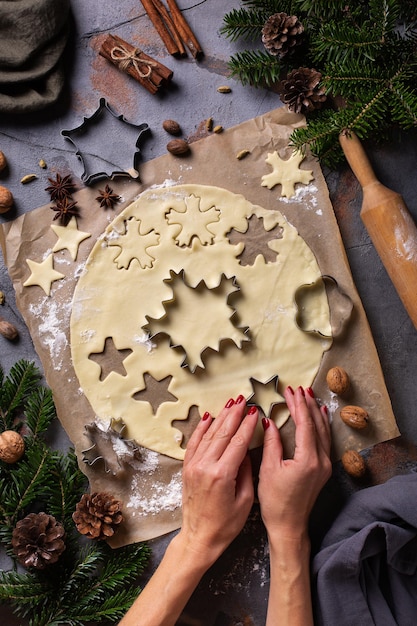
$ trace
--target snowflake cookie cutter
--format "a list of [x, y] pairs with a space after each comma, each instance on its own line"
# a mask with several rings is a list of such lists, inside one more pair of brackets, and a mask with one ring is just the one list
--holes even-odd
[[[336, 280], [332, 277], [328, 275], [323, 275], [312, 283], [304, 284], [297, 288], [294, 295], [294, 300], [296, 307], [296, 312], [295, 321], [299, 329], [304, 332], [329, 339], [339, 337], [343, 335], [353, 312], [353, 301], [346, 293], [341, 290]], [[321, 329], [308, 327], [305, 314], [306, 309], [305, 302], [313, 295], [324, 291], [325, 291], [329, 305], [330, 313], [330, 321], [331, 335], [324, 333]]]
[[[112, 179], [116, 176], [128, 176], [132, 178], [138, 178], [139, 174], [137, 167], [140, 153], [139, 145], [145, 135], [151, 131], [147, 123], [138, 124], [129, 121], [121, 114], [117, 114], [107, 102], [105, 98], [100, 98], [98, 109], [89, 117], [84, 117], [82, 122], [79, 126], [69, 130], [62, 130], [61, 135], [75, 146], [75, 153], [82, 165], [83, 169], [81, 180], [85, 185], [89, 185], [97, 180], [105, 178]], [[135, 135], [135, 150], [132, 161], [132, 168], [126, 168], [114, 162], [117, 151], [117, 142], [121, 143], [119, 152], [123, 152], [123, 157], [118, 155], [116, 159], [122, 159], [127, 152], [126, 145], [121, 145], [124, 140], [125, 144], [128, 132]], [[92, 154], [88, 147], [82, 149], [79, 144], [92, 139], [96, 141], [95, 129], [101, 125], [104, 137], [97, 149], [98, 154]], [[118, 126], [120, 122], [126, 125], [124, 133], [118, 132], [109, 132], [114, 123]], [[107, 164], [112, 171], [93, 171], [95, 162], [100, 163], [100, 168]], [[106, 140], [110, 145], [109, 153], [106, 157]], [[107, 131], [103, 130], [105, 126], [109, 127]]]
[[211, 289], [207, 286], [206, 282], [203, 278], [194, 286], [189, 285], [186, 279], [184, 269], [177, 273], [171, 270], [169, 279], [164, 280], [165, 283], [172, 283], [176, 280], [181, 280], [185, 286], [196, 291], [203, 286], [212, 291], [214, 291], [219, 288], [223, 280], [231, 282], [231, 288], [225, 299], [226, 304], [230, 311], [228, 319], [235, 331], [239, 333], [240, 338], [226, 336], [217, 338], [217, 348], [212, 345], [207, 345], [199, 350], [199, 363], [189, 363], [189, 356], [185, 347], [179, 342], [173, 341], [169, 333], [160, 329], [153, 333], [151, 327], [152, 323], [157, 322], [168, 317], [167, 306], [176, 302], [174, 286], [172, 297], [167, 299], [162, 302], [166, 314], [162, 318], [156, 319], [146, 316], [149, 324], [141, 329], [149, 335], [151, 340], [160, 335], [164, 335], [168, 336], [170, 349], [183, 351], [184, 357], [180, 367], [184, 368], [188, 368], [192, 374], [199, 368], [203, 369], [205, 368], [203, 356], [210, 351], [220, 352], [221, 346], [224, 342], [231, 342], [235, 344], [238, 349], [242, 349], [243, 342], [250, 342], [249, 327], [245, 326], [238, 326], [234, 324], [233, 318], [238, 318], [238, 311], [229, 302], [230, 298], [234, 296], [241, 291], [240, 287], [235, 276], [228, 278], [222, 273], [217, 287]]
[[122, 420], [112, 418], [108, 424], [104, 424], [98, 417], [95, 421], [85, 425], [85, 435], [89, 440], [91, 444], [89, 447], [81, 451], [83, 461], [91, 467], [102, 462], [106, 474], [111, 473], [114, 477], [122, 468], [124, 463], [130, 463], [141, 458], [139, 448], [134, 440], [124, 438], [123, 433], [126, 428], [126, 426]]

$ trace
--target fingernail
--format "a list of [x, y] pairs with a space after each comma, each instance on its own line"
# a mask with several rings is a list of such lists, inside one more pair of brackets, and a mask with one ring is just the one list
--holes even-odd
[[270, 424], [270, 423], [269, 419], [264, 417], [263, 419], [262, 417], [262, 424], [263, 428], [265, 431], [269, 428]]
[[300, 386], [299, 385], [298, 389], [300, 393], [304, 396], [305, 396], [304, 389]]
[[205, 421], [210, 417], [210, 413], [209, 412], [205, 412], [202, 418], [203, 421]]
[[287, 389], [293, 396], [294, 392], [294, 391], [292, 387], [288, 385], [287, 388]]
[[244, 396], [243, 395], [239, 395], [234, 403], [239, 404], [244, 400]]
[[310, 386], [309, 388], [308, 386], [307, 391], [310, 396], [310, 397], [314, 398], [315, 397], [313, 389]]
[[226, 404], [225, 407], [226, 408], [231, 408], [233, 406], [234, 402], [234, 401], [231, 397]]
[[253, 404], [250, 408], [249, 407], [248, 414], [252, 415], [253, 414], [257, 411], [257, 407], [254, 405]]

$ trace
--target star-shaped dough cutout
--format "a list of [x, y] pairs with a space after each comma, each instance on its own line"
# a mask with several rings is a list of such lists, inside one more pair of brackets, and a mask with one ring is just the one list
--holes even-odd
[[151, 404], [154, 415], [162, 403], [167, 402], [176, 402], [178, 401], [177, 397], [170, 393], [168, 389], [172, 378], [171, 374], [161, 379], [156, 378], [150, 374], [145, 372], [144, 377], [145, 388], [132, 394], [133, 399], [139, 401], [145, 401]]
[[52, 250], [56, 252], [66, 249], [69, 251], [71, 258], [75, 261], [77, 257], [79, 245], [84, 240], [92, 236], [89, 233], [78, 230], [76, 218], [72, 217], [67, 226], [51, 225], [51, 229], [54, 231], [58, 238]]
[[43, 262], [39, 263], [29, 259], [25, 259], [31, 271], [31, 275], [29, 277], [23, 284], [23, 286], [40, 286], [48, 297], [50, 294], [51, 286], [54, 281], [65, 278], [65, 275], [53, 269], [53, 255], [49, 254]]
[[276, 151], [270, 154], [269, 152], [265, 162], [272, 166], [273, 170], [271, 173], [263, 176], [261, 185], [271, 189], [279, 183], [282, 187], [280, 196], [290, 198], [295, 194], [295, 183], [308, 184], [314, 178], [312, 170], [302, 170], [298, 167], [305, 157], [300, 151], [294, 151], [288, 160], [282, 160]]

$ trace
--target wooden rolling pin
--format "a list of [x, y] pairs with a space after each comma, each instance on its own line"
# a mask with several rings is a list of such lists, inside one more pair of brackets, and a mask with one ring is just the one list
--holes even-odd
[[340, 134], [339, 140], [347, 160], [359, 182], [362, 188], [363, 194], [362, 205], [360, 215], [374, 245], [404, 305], [416, 329], [417, 329], [417, 228], [401, 195], [382, 185], [376, 177], [359, 139], [352, 131], [345, 131]]

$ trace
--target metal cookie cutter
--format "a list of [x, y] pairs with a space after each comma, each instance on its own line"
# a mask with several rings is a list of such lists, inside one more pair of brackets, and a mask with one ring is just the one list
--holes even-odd
[[[340, 337], [344, 333], [353, 311], [353, 303], [350, 297], [341, 290], [336, 280], [330, 276], [324, 275], [313, 283], [301, 285], [294, 294], [294, 298], [297, 309], [295, 321], [300, 330], [330, 339]], [[330, 311], [330, 324], [331, 334], [324, 333], [323, 329], [313, 328], [309, 316], [311, 309], [309, 305], [315, 297], [323, 294], [323, 290], [326, 293]]]
[[[117, 114], [113, 111], [104, 98], [100, 98], [98, 109], [89, 117], [84, 117], [81, 125], [70, 130], [62, 130], [61, 135], [71, 142], [76, 150], [76, 154], [83, 167], [83, 172], [80, 179], [87, 185], [99, 179], [117, 176], [129, 176], [136, 179], [139, 175], [137, 169], [140, 152], [139, 145], [144, 135], [150, 131], [148, 124], [144, 123], [139, 125], [127, 121], [123, 115]], [[134, 140], [135, 151], [132, 158], [132, 144]], [[132, 159], [131, 164], [125, 163], [127, 157]], [[104, 167], [106, 171], [99, 171]]]

